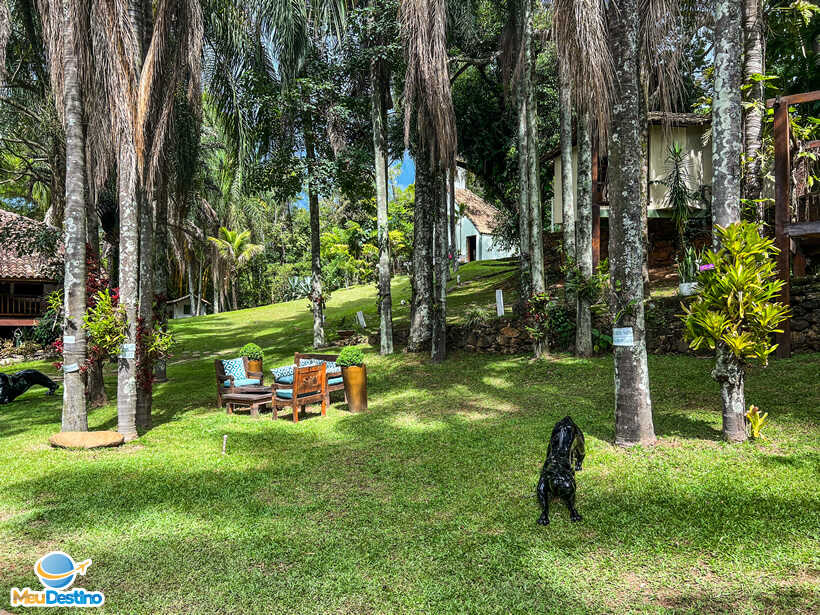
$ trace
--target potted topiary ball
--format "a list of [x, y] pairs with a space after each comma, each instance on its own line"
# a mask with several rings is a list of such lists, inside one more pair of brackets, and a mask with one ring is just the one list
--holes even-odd
[[361, 349], [353, 346], [347, 346], [342, 349], [336, 361], [341, 368], [343, 379], [345, 395], [350, 411], [359, 412], [367, 410], [367, 380], [366, 367], [364, 363], [364, 355]]
[[261, 373], [263, 369], [263, 353], [261, 347], [254, 343], [248, 343], [240, 349], [240, 356], [248, 358], [248, 371], [255, 372]]

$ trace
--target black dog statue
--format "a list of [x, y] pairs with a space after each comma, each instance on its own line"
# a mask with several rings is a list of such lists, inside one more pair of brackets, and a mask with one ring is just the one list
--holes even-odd
[[0, 373], [0, 404], [5, 404], [9, 403], [22, 394], [34, 385], [40, 385], [48, 389], [48, 395], [53, 395], [60, 385], [37, 370], [28, 369], [9, 375]]
[[582, 463], [585, 456], [585, 446], [583, 433], [568, 415], [554, 426], [548, 447], [547, 454], [536, 489], [542, 512], [536, 523], [543, 525], [549, 524], [549, 501], [551, 497], [557, 497], [565, 503], [570, 513], [570, 521], [582, 521], [582, 517], [575, 508], [575, 496], [576, 490], [575, 471], [582, 471]]

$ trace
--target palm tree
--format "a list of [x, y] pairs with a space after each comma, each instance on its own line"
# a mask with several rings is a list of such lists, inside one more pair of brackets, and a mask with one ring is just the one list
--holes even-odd
[[615, 326], [631, 329], [633, 341], [631, 346], [619, 346], [614, 349], [615, 375], [615, 442], [624, 446], [655, 441], [646, 350], [644, 314], [642, 211], [642, 186], [641, 106], [650, 72], [655, 72], [656, 97], [667, 106], [680, 80], [677, 75], [682, 27], [679, 4], [673, 0], [649, 0], [638, 7], [638, 0], [622, 0], [608, 3], [597, 0], [556, 0], [553, 9], [553, 29], [559, 61], [570, 71], [576, 110], [589, 111], [599, 126], [608, 127], [609, 143], [610, 243], [611, 309]]
[[[763, 109], [764, 99], [764, 81], [754, 79], [755, 75], [764, 75], [764, 20], [762, 0], [745, 0], [743, 6], [744, 64], [743, 69], [744, 82], [750, 86], [745, 95], [747, 106], [743, 122], [744, 136], [744, 152], [747, 166], [744, 173], [743, 198], [753, 200], [760, 199], [763, 181], [761, 170], [760, 150], [762, 143]], [[758, 216], [759, 220], [763, 218], [761, 205]]]
[[[446, 357], [446, 285], [448, 272], [446, 216], [447, 172], [453, 172], [456, 149], [456, 131], [449, 76], [446, 34], [447, 21], [444, 0], [404, 0], [400, 5], [400, 18], [406, 63], [404, 95], [404, 122], [405, 142], [409, 147], [411, 123], [414, 116], [416, 131], [416, 185], [415, 220], [419, 227], [415, 230], [412, 316], [408, 349], [419, 349], [424, 339], [432, 339], [432, 360], [441, 361]], [[433, 253], [438, 264], [435, 274], [436, 291], [433, 291]], [[442, 240], [433, 243], [433, 228], [437, 228]]]
[[230, 230], [223, 226], [219, 230], [219, 237], [207, 237], [216, 247], [221, 259], [226, 267], [232, 295], [233, 309], [238, 309], [236, 286], [238, 272], [249, 263], [253, 257], [263, 252], [263, 245], [250, 243], [251, 232], [247, 230], [239, 232]]
[[559, 116], [561, 175], [563, 251], [568, 261], [573, 262], [577, 261], [576, 248], [576, 230], [573, 177], [572, 134], [572, 82], [568, 67], [563, 63], [559, 63], [559, 99], [560, 103]]
[[83, 321], [86, 305], [86, 216], [85, 193], [85, 141], [83, 131], [82, 95], [79, 71], [78, 52], [80, 37], [74, 15], [75, 8], [71, 0], [63, 0], [50, 6], [55, 18], [59, 15], [62, 32], [62, 49], [52, 48], [52, 62], [62, 62], [63, 76], [63, 116], [66, 138], [65, 223], [65, 270], [64, 293], [65, 319], [63, 331], [64, 351], [64, 385], [62, 431], [88, 431], [85, 383], [85, 378], [80, 368], [86, 361], [86, 339]]
[[[714, 98], [712, 108], [712, 145], [713, 183], [712, 214], [713, 228], [718, 225], [726, 227], [740, 220], [741, 209], [740, 160], [743, 145], [741, 124], [742, 114], [741, 100], [742, 58], [743, 45], [741, 27], [743, 15], [742, 0], [716, 0], [714, 4], [715, 60]], [[730, 442], [746, 441], [744, 387], [742, 375], [735, 369], [728, 349], [719, 345], [716, 352], [716, 366], [712, 374], [721, 385], [723, 405], [723, 436]], [[713, 234], [714, 242], [717, 248], [717, 235]]]
[[[590, 115], [588, 110], [582, 110], [577, 117], [577, 145], [578, 149], [577, 176], [577, 214], [575, 224], [575, 244], [578, 273], [584, 281], [589, 281], [593, 273], [592, 252], [592, 175]], [[584, 292], [576, 297], [576, 334], [575, 353], [579, 356], [590, 356], [592, 352], [592, 333], [590, 303]]]
[[[389, 94], [389, 73], [385, 62], [374, 55], [370, 66], [371, 88], [371, 113], [374, 149], [374, 163], [375, 173], [379, 256], [378, 267], [378, 278], [380, 325], [380, 355], [393, 354], [392, 310], [390, 252], [388, 220], [388, 194], [387, 177], [388, 157], [386, 137], [387, 121], [387, 101]], [[377, 4], [376, 0], [371, 0], [371, 9], [375, 10]], [[371, 26], [375, 17], [371, 15]], [[383, 41], [373, 41], [374, 45]]]

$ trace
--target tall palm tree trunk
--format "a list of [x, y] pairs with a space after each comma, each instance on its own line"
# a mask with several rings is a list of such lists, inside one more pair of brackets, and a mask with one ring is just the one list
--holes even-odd
[[138, 322], [138, 333], [137, 358], [139, 371], [137, 393], [136, 423], [139, 430], [147, 430], [151, 428], [153, 364], [147, 350], [150, 335], [153, 329], [153, 301], [154, 297], [153, 280], [153, 218], [152, 205], [143, 198], [139, 213], [140, 228], [139, 232], [140, 258]]
[[306, 120], [305, 140], [306, 156], [308, 160], [308, 192], [310, 216], [312, 279], [311, 283], [312, 289], [312, 305], [314, 321], [313, 328], [313, 347], [318, 348], [325, 346], [321, 270], [320, 243], [320, 227], [318, 195], [313, 174], [317, 171], [314, 167], [315, 161], [315, 149], [312, 120], [309, 115]]
[[[146, 205], [138, 171], [134, 129], [133, 125], [130, 133], [119, 135], [117, 169], [118, 179], [120, 248], [119, 277], [120, 304], [124, 306], [127, 321], [126, 334], [118, 364], [118, 430], [127, 441], [137, 438], [137, 409], [139, 394], [137, 390], [137, 376], [139, 353], [137, 335], [140, 299], [139, 277], [140, 273], [140, 209]], [[139, 78], [146, 50], [145, 39], [145, 3], [141, 0], [129, 0], [128, 9], [131, 28], [137, 41], [130, 59], [135, 75]]]
[[63, 409], [61, 427], [63, 431], [88, 431], [85, 382], [84, 372], [80, 370], [86, 359], [86, 337], [83, 325], [83, 317], [86, 307], [86, 226], [84, 145], [80, 83], [76, 50], [76, 31], [72, 18], [71, 1], [63, 0], [62, 19], [64, 36], [63, 51], [65, 92], [64, 97], [64, 115], [66, 139], [66, 198], [64, 227], [65, 235], [65, 263], [64, 300], [65, 318], [63, 330], [64, 350], [63, 356], [64, 372]]
[[[742, 134], [741, 123], [742, 113], [740, 88], [742, 76], [741, 54], [743, 49], [741, 28], [742, 16], [742, 0], [715, 0], [714, 7], [715, 37], [715, 91], [712, 109], [712, 140], [713, 188], [712, 209], [713, 225], [727, 226], [740, 220], [740, 176], [740, 162], [742, 147]], [[717, 349], [716, 366], [711, 375], [720, 383], [723, 403], [723, 437], [731, 442], [746, 441], [744, 387], [743, 370], [729, 350], [721, 345]], [[713, 244], [718, 245], [717, 235], [713, 232]]]
[[541, 192], [540, 187], [540, 169], [538, 143], [537, 108], [535, 93], [535, 51], [533, 45], [533, 32], [531, 0], [526, 0], [530, 4], [529, 17], [527, 22], [525, 42], [525, 55], [527, 63], [525, 70], [528, 76], [526, 83], [527, 93], [527, 106], [526, 110], [527, 124], [527, 132], [528, 193], [529, 201], [531, 245], [531, 264], [533, 292], [538, 293], [544, 292], [546, 286], [544, 265]]
[[[750, 87], [745, 93], [746, 102], [755, 104], [746, 108], [744, 122], [744, 145], [746, 164], [742, 189], [744, 199], [757, 200], [761, 198], [762, 186], [760, 151], [762, 143], [762, 127], [764, 96], [764, 85], [762, 81], [755, 81], [751, 78], [756, 74], [764, 74], [764, 49], [763, 18], [761, 0], [744, 0], [743, 8], [744, 52], [744, 80]], [[765, 214], [762, 204], [758, 208], [758, 219], [763, 222]]]
[[644, 298], [648, 299], [650, 295], [650, 280], [648, 263], [649, 245], [648, 213], [649, 203], [649, 134], [650, 130], [648, 118], [649, 98], [649, 81], [648, 72], [639, 58], [640, 72], [639, 84], [641, 92], [639, 110], [641, 153], [641, 178], [640, 182], [641, 192], [641, 218], [642, 250], [642, 276], [644, 292]]
[[[522, 70], [518, 85], [517, 99], [518, 125], [519, 209], [518, 213], [519, 219], [520, 286], [520, 300], [522, 304], [529, 299], [532, 292], [531, 236], [530, 225], [531, 217], [530, 210], [531, 200], [530, 196], [529, 157], [529, 135], [527, 114], [529, 70]], [[521, 25], [525, 32], [527, 26]]]
[[567, 260], [576, 262], [575, 232], [575, 219], [573, 167], [572, 119], [571, 83], [566, 67], [561, 66], [559, 70], [559, 125], [561, 170], [562, 224], [563, 251]]
[[[160, 319], [160, 324], [163, 330], [167, 329], [168, 270], [168, 192], [167, 183], [164, 179], [160, 184], [155, 208], [154, 255], [154, 289], [157, 305], [157, 313]], [[166, 360], [161, 358], [156, 361], [154, 368], [154, 379], [158, 382], [163, 382], [167, 380], [167, 367]]]
[[378, 60], [374, 58], [371, 62], [371, 109], [374, 149], [379, 257], [378, 268], [380, 331], [380, 354], [384, 355], [393, 354], [392, 307], [389, 228], [388, 223], [386, 119], [386, 85], [382, 77]]
[[446, 355], [446, 291], [449, 269], [447, 255], [448, 244], [447, 203], [449, 190], [446, 170], [435, 174], [434, 179], [433, 193], [435, 197], [433, 216], [435, 222], [434, 245], [434, 271], [435, 277], [433, 307], [433, 331], [431, 349], [431, 358], [434, 363], [444, 362]]
[[415, 158], [416, 173], [415, 178], [414, 235], [412, 262], [413, 260], [413, 270], [411, 278], [412, 289], [410, 330], [407, 345], [408, 352], [420, 352], [432, 339], [432, 310], [433, 288], [432, 254], [433, 250], [433, 224], [432, 219], [436, 197], [434, 192], [436, 188], [431, 171], [431, 162], [428, 152], [420, 152]]
[[645, 337], [642, 268], [641, 199], [641, 158], [638, 69], [638, 42], [639, 20], [637, 0], [622, 0], [609, 5], [610, 46], [614, 68], [614, 88], [609, 145], [610, 193], [610, 269], [613, 290], [611, 304], [614, 326], [632, 329], [633, 343], [629, 346], [616, 346], [614, 350], [615, 376], [615, 442], [618, 446], [655, 443]]
[[136, 178], [136, 155], [132, 141], [125, 137], [119, 145], [118, 160], [118, 191], [120, 212], [119, 219], [120, 241], [119, 281], [120, 303], [124, 307], [127, 320], [126, 335], [118, 363], [118, 390], [117, 397], [118, 419], [118, 430], [128, 441], [137, 438], [136, 419], [137, 386], [136, 381], [136, 331], [139, 296], [138, 282], [139, 270], [139, 217]]
[[[589, 112], [583, 111], [578, 113], [577, 130], [578, 164], [576, 240], [576, 253], [579, 272], [584, 281], [589, 281], [593, 273], [592, 252], [592, 160]], [[579, 356], [587, 357], [592, 355], [591, 315], [589, 298], [585, 296], [578, 296], [577, 302], [575, 353]]]

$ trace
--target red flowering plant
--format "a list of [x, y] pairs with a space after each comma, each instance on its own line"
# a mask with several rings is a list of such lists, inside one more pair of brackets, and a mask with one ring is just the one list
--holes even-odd
[[536, 345], [546, 346], [548, 341], [549, 329], [549, 324], [548, 309], [553, 300], [547, 292], [533, 294], [525, 303], [525, 313], [528, 324], [525, 327]]

